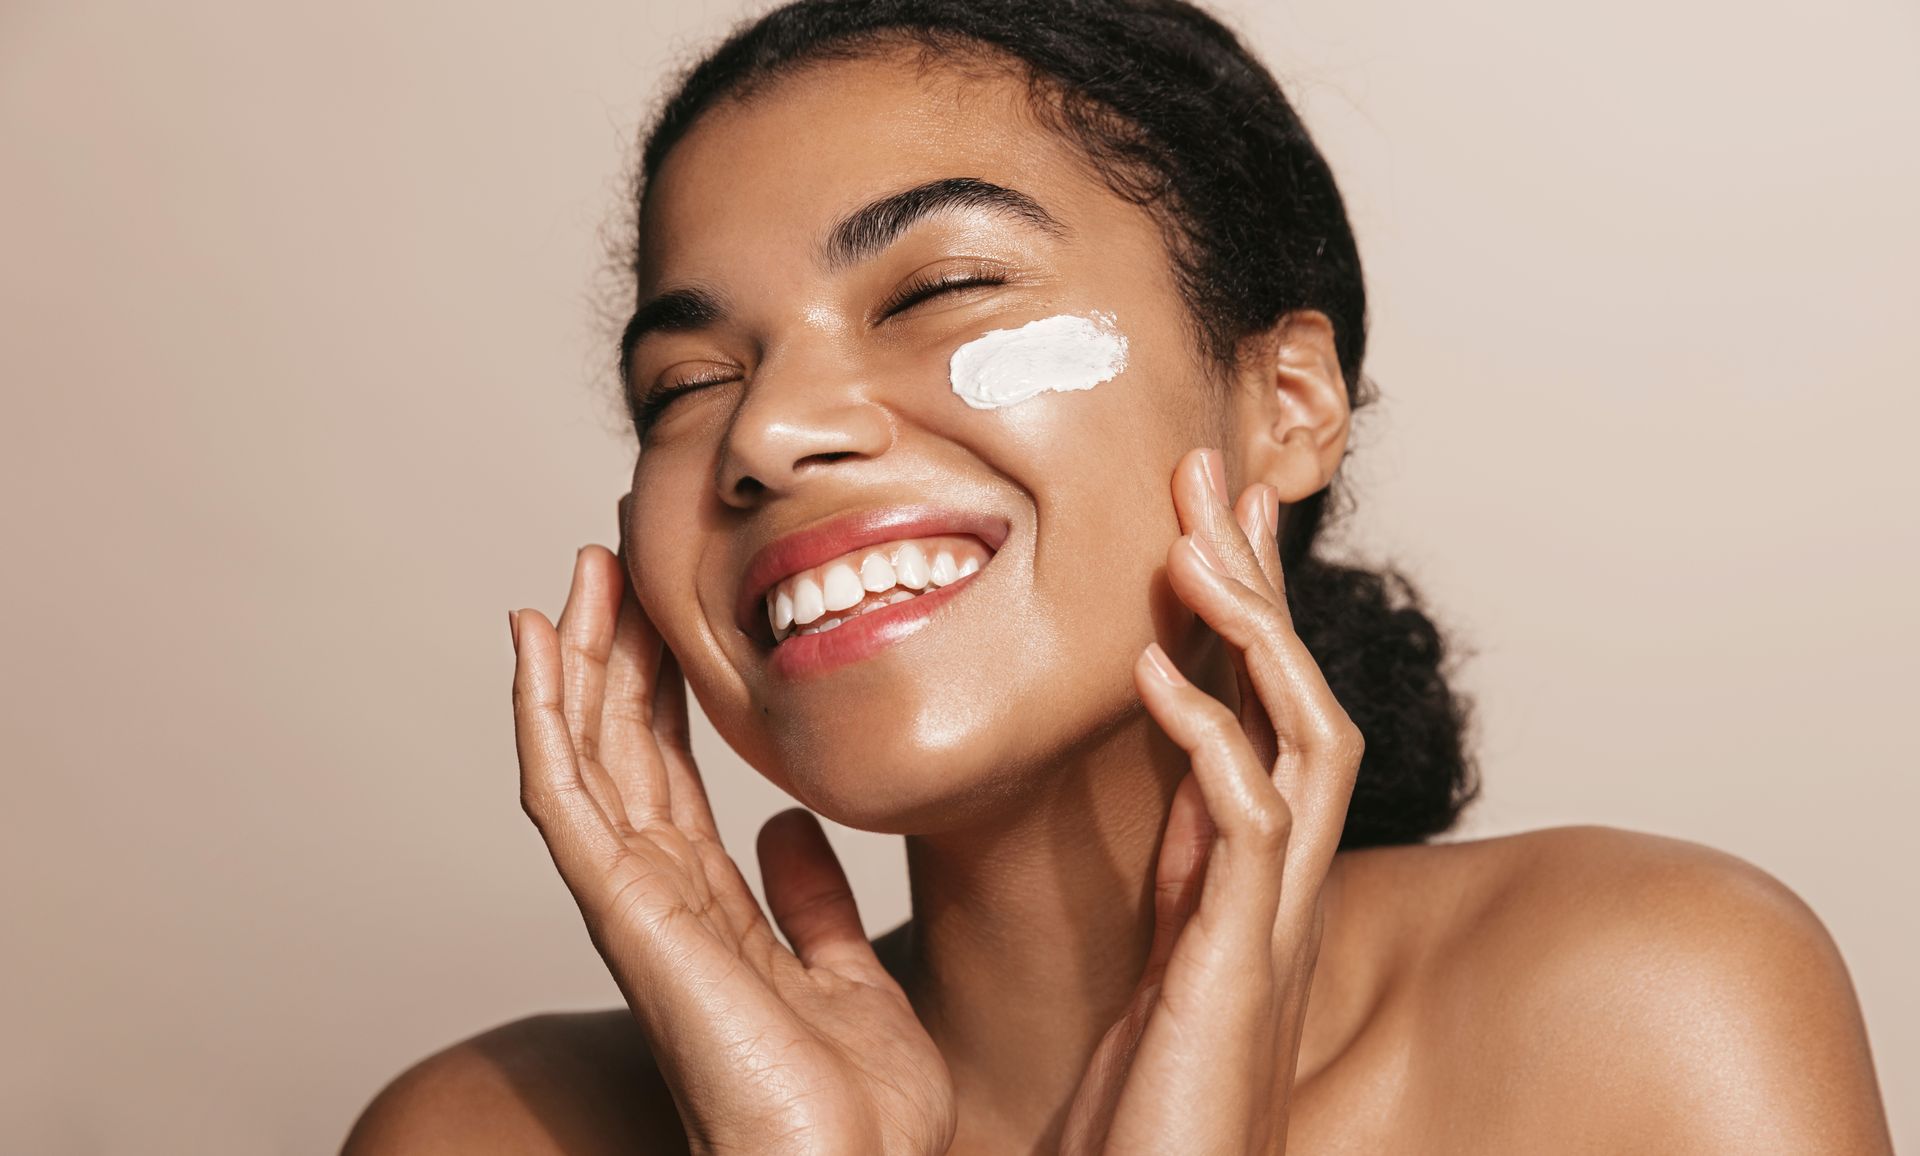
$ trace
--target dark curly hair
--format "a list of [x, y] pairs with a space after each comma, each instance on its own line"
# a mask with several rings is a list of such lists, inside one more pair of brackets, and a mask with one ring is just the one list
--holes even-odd
[[[916, 47], [926, 68], [965, 60], [1013, 68], [1028, 84], [1032, 108], [1043, 124], [1078, 146], [1097, 175], [1117, 194], [1148, 210], [1161, 227], [1197, 344], [1219, 368], [1231, 363], [1244, 338], [1267, 331], [1295, 310], [1319, 310], [1332, 320], [1338, 357], [1355, 410], [1374, 399], [1373, 386], [1361, 373], [1367, 330], [1365, 289], [1355, 240], [1332, 172], [1273, 77], [1222, 23], [1182, 0], [795, 0], [745, 24], [680, 76], [645, 138], [630, 205], [637, 223], [649, 183], [668, 154], [699, 116], [724, 98], [739, 98], [806, 66]], [[1448, 829], [1479, 788], [1465, 742], [1468, 704], [1448, 683], [1446, 642], [1403, 575], [1331, 562], [1314, 552], [1315, 540], [1345, 499], [1336, 482], [1290, 508], [1279, 541], [1295, 627], [1366, 742], [1341, 844], [1346, 847], [1416, 842]], [[638, 275], [637, 227], [625, 263]]]

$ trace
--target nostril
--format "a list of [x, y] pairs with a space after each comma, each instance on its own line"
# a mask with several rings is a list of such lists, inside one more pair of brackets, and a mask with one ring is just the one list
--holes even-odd
[[775, 479], [771, 484], [752, 472], [740, 471], [726, 493], [728, 502], [748, 503], [764, 500], [770, 493], [786, 489], [815, 468], [835, 464], [847, 459], [860, 459], [871, 456], [859, 450], [824, 451], [796, 457], [779, 469], [760, 471]]
[[862, 456], [858, 451], [837, 451], [812, 454], [795, 462], [796, 468], [811, 463], [828, 464], [848, 458]]

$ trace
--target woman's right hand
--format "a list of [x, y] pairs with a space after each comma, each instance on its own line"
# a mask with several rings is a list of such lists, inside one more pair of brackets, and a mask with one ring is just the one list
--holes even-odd
[[865, 936], [844, 874], [813, 814], [795, 807], [770, 818], [756, 841], [768, 906], [793, 949], [783, 946], [721, 842], [690, 750], [683, 676], [634, 594], [622, 559], [602, 546], [588, 546], [578, 554], [571, 590], [557, 628], [536, 610], [510, 614], [516, 654], [513, 700], [523, 805], [543, 837], [596, 945], [652, 1048], [695, 1153], [944, 1153], [954, 1134], [956, 1112], [951, 1079], [942, 1057]]

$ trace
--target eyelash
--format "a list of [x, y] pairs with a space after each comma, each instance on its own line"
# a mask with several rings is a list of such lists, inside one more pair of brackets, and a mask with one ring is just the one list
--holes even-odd
[[[882, 318], [891, 317], [942, 293], [970, 287], [1003, 285], [1007, 282], [1003, 276], [986, 273], [969, 273], [955, 276], [922, 278], [911, 282], [889, 300], [882, 311]], [[733, 379], [725, 377], [698, 378], [654, 391], [636, 405], [634, 423], [637, 430], [643, 434], [653, 425], [670, 402], [682, 394], [692, 392], [706, 385], [720, 384]]]
[[889, 317], [943, 292], [976, 286], [1004, 285], [1007, 279], [997, 274], [987, 273], [966, 273], [945, 277], [925, 277], [911, 282], [889, 300], [882, 312], [882, 317]]
[[682, 394], [693, 392], [707, 385], [720, 384], [733, 379], [728, 377], [708, 377], [693, 379], [653, 391], [638, 402], [635, 408], [634, 424], [638, 432], [644, 435], [658, 419], [669, 403]]

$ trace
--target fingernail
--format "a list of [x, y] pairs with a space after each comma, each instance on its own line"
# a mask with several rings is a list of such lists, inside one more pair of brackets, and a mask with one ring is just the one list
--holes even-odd
[[1144, 652], [1156, 674], [1169, 685], [1177, 686], [1184, 685], [1186, 681], [1157, 642], [1148, 643]]
[[1226, 481], [1223, 462], [1218, 452], [1212, 449], [1204, 449], [1201, 454], [1209, 487], [1218, 501], [1224, 505], [1228, 504]]
[[516, 652], [518, 648], [518, 610], [510, 610], [508, 613], [510, 637]]
[[1206, 568], [1217, 573], [1224, 572], [1224, 566], [1220, 558], [1206, 542], [1198, 536], [1192, 534], [1185, 536], [1189, 546]]
[[1262, 502], [1266, 523], [1266, 529], [1269, 534], [1277, 534], [1279, 515], [1279, 496], [1276, 488], [1270, 485], [1263, 484]]
[[1259, 537], [1268, 532], [1270, 525], [1265, 516], [1266, 507], [1262, 495], [1257, 488], [1251, 496], [1255, 499], [1243, 522], [1236, 508], [1236, 521], [1240, 523], [1249, 541], [1257, 543]]

